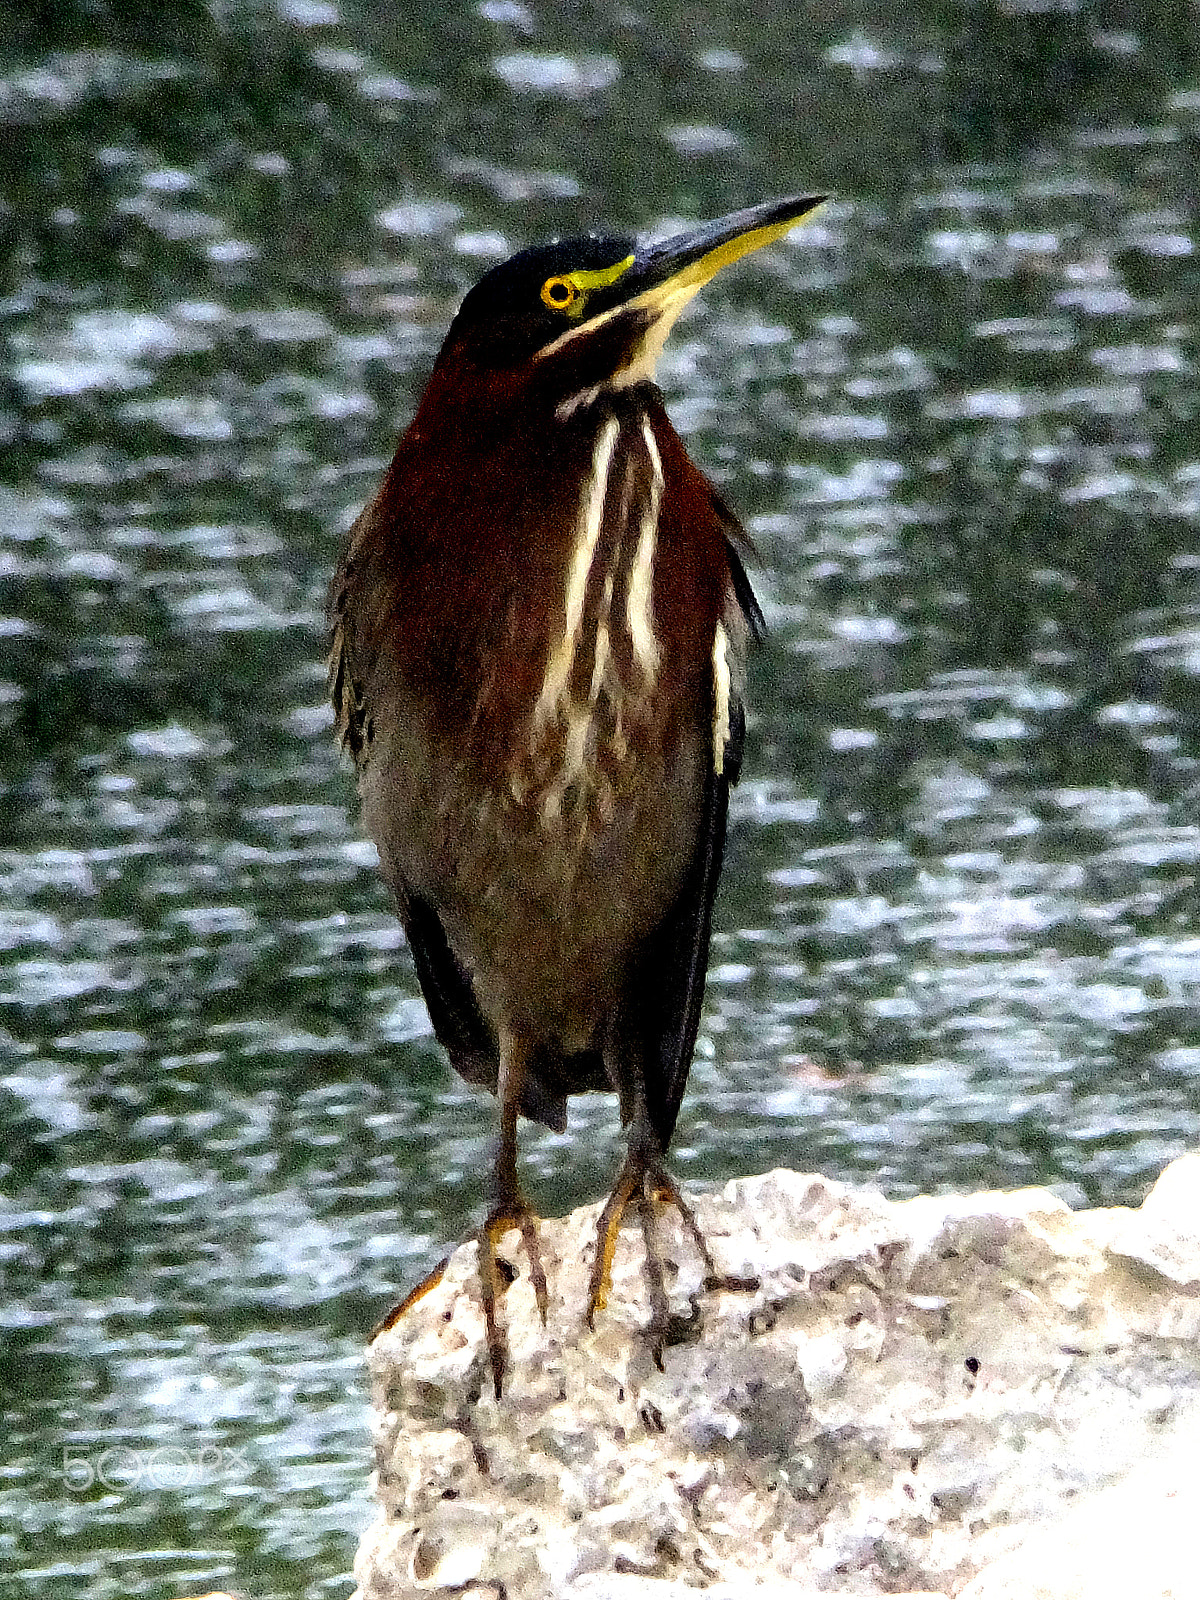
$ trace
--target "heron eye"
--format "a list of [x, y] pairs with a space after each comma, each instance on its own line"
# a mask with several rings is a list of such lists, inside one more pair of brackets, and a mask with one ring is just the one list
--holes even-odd
[[541, 289], [541, 297], [544, 304], [551, 309], [560, 312], [568, 312], [575, 308], [581, 293], [568, 277], [556, 276], [546, 280]]

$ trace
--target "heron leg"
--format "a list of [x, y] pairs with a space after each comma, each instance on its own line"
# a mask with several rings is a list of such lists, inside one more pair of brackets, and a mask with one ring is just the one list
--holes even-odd
[[644, 1249], [644, 1271], [650, 1305], [650, 1320], [645, 1333], [659, 1370], [672, 1323], [655, 1210], [656, 1202], [673, 1204], [704, 1266], [704, 1290], [744, 1290], [757, 1288], [757, 1281], [718, 1272], [706, 1240], [692, 1210], [665, 1165], [660, 1143], [644, 1111], [640, 1107], [633, 1116], [627, 1156], [598, 1221], [595, 1253], [590, 1274], [587, 1322], [593, 1327], [595, 1312], [604, 1308], [611, 1285], [611, 1269], [621, 1222], [631, 1205], [638, 1209]]
[[496, 1399], [501, 1397], [508, 1355], [507, 1340], [497, 1312], [497, 1302], [508, 1281], [503, 1282], [495, 1246], [504, 1233], [515, 1228], [520, 1232], [541, 1319], [545, 1325], [548, 1311], [548, 1292], [537, 1232], [538, 1218], [521, 1191], [517, 1170], [517, 1122], [523, 1077], [532, 1051], [528, 1041], [510, 1032], [501, 1031], [498, 1094], [500, 1109], [499, 1132], [493, 1166], [493, 1203], [478, 1235], [479, 1271], [487, 1341]]

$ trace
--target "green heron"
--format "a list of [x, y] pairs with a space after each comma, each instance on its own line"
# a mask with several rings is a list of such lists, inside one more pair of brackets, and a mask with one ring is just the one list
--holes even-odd
[[744, 648], [762, 618], [739, 554], [747, 541], [733, 513], [685, 452], [654, 382], [655, 361], [680, 310], [720, 268], [782, 236], [825, 198], [808, 195], [750, 208], [640, 250], [627, 238], [591, 237], [527, 249], [487, 273], [464, 299], [377, 495], [355, 522], [331, 590], [330, 684], [339, 737], [354, 758], [364, 820], [395, 898], [436, 1035], [463, 1079], [494, 1091], [500, 1104], [491, 1209], [479, 1234], [479, 1272], [495, 1391], [500, 1396], [507, 1346], [497, 1312], [500, 1235], [519, 1228], [543, 1321], [548, 1299], [535, 1222], [516, 1175], [518, 1115], [564, 1130], [568, 1095], [615, 1089], [629, 1152], [601, 1216], [589, 1284], [588, 1321], [604, 1302], [618, 1229], [631, 1204], [642, 1218], [654, 1356], [661, 1358], [669, 1312], [652, 1213], [656, 1198], [672, 1201], [716, 1283], [707, 1243], [664, 1164], [690, 1068], [704, 989], [713, 899], [723, 855], [728, 796], [742, 760]]

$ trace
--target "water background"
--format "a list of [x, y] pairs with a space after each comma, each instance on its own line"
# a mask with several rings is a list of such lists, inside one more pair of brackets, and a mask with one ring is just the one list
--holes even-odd
[[[239, 1590], [259, 1600], [347, 1594], [354, 1544], [370, 1513], [361, 1341], [377, 1316], [480, 1216], [492, 1105], [454, 1080], [437, 1049], [332, 741], [324, 694], [322, 599], [340, 537], [382, 472], [461, 292], [488, 266], [529, 241], [595, 228], [657, 232], [780, 193], [829, 188], [836, 197], [812, 224], [720, 278], [675, 331], [660, 373], [676, 425], [751, 530], [771, 640], [754, 661], [747, 773], [736, 798], [702, 1034], [673, 1157], [689, 1183], [784, 1165], [880, 1184], [890, 1194], [1052, 1182], [1074, 1204], [1138, 1203], [1161, 1166], [1200, 1135], [1200, 267], [1200, 38], [1190, 6], [1023, 3], [756, 6], [317, 0], [7, 4], [0, 14], [0, 1595], [59, 1600]], [[547, 1214], [601, 1195], [621, 1154], [612, 1100], [590, 1096], [563, 1137], [526, 1130], [526, 1175]]]

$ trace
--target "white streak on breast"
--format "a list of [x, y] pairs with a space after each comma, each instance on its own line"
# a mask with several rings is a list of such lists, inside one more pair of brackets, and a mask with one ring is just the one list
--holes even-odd
[[713, 651], [714, 708], [713, 713], [713, 754], [714, 772], [719, 776], [723, 773], [725, 751], [730, 733], [730, 704], [731, 682], [728, 658], [728, 635], [723, 624], [718, 622], [714, 638]]
[[552, 719], [565, 696], [579, 643], [588, 579], [601, 529], [610, 468], [619, 427], [616, 417], [610, 415], [600, 430], [593, 453], [592, 468], [581, 502], [576, 539], [566, 588], [564, 633], [552, 652], [534, 711], [534, 727], [541, 726]]
[[661, 458], [649, 419], [642, 418], [642, 433], [651, 467], [651, 487], [642, 515], [638, 542], [629, 579], [626, 606], [626, 620], [634, 656], [648, 679], [653, 681], [660, 663], [660, 650], [654, 630], [652, 613], [654, 562], [658, 524], [664, 480]]
[[610, 569], [606, 577], [595, 645], [593, 672], [589, 690], [589, 701], [594, 706], [598, 703], [608, 666], [610, 649], [609, 619], [613, 586], [613, 573]]

